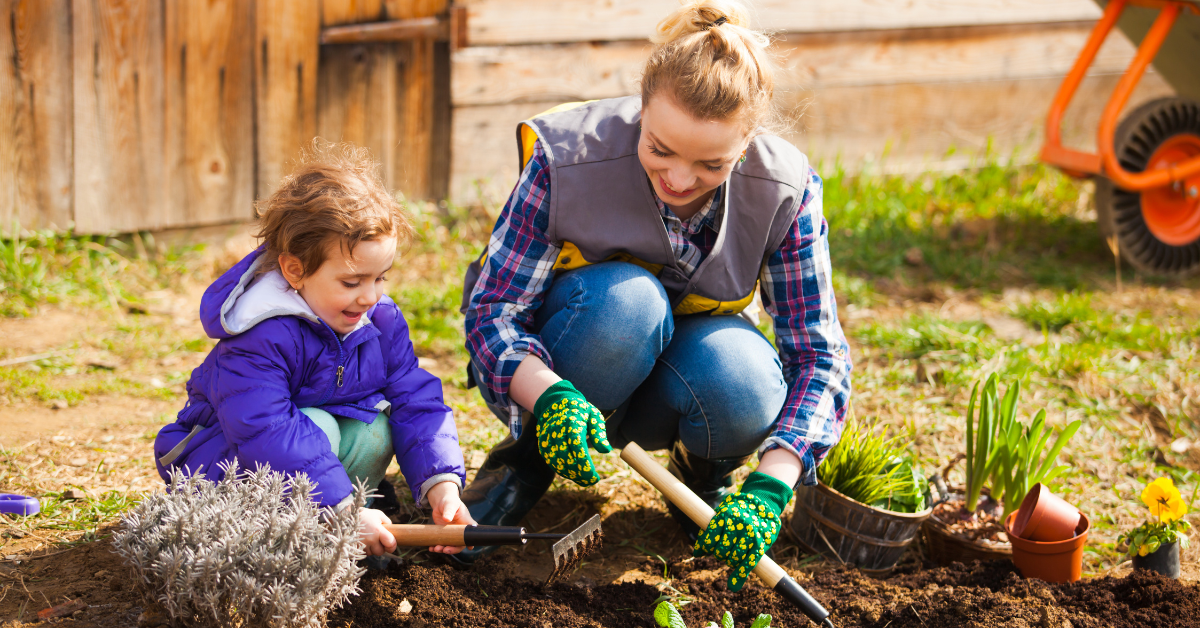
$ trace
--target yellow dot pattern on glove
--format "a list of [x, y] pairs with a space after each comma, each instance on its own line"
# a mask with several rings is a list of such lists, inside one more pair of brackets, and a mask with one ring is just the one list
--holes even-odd
[[602, 413], [585, 400], [573, 399], [562, 399], [550, 405], [539, 418], [537, 430], [539, 452], [556, 473], [582, 486], [593, 486], [600, 478], [595, 469], [589, 450], [589, 445], [603, 452], [611, 451], [611, 447], [607, 441]]
[[694, 550], [696, 556], [713, 555], [727, 564], [732, 570], [727, 587], [735, 592], [740, 590], [759, 561], [775, 540], [781, 528], [780, 519], [759, 496], [743, 493], [726, 496], [718, 507], [711, 521], [698, 537]]

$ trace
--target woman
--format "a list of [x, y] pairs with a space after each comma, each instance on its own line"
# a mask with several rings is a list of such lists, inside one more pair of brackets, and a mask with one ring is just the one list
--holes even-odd
[[[619, 445], [632, 441], [648, 449], [670, 449], [670, 470], [722, 514], [702, 531], [672, 508], [701, 553], [714, 553], [735, 568], [731, 584], [736, 590], [779, 532], [779, 516], [797, 482], [816, 483], [816, 467], [840, 435], [850, 391], [847, 345], [836, 317], [820, 179], [797, 148], [761, 128], [770, 116], [773, 84], [765, 36], [748, 29], [745, 8], [728, 0], [690, 2], [660, 23], [639, 96], [562, 106], [518, 126], [523, 173], [499, 218], [484, 256], [468, 273], [464, 304], [471, 374], [488, 406], [510, 426], [511, 435], [493, 449], [463, 499], [480, 524], [515, 525], [545, 492], [556, 473], [586, 486], [598, 481], [588, 448], [607, 453], [609, 435]], [[773, 319], [778, 350], [739, 313], [750, 304], [757, 286]], [[734, 494], [732, 475], [756, 450], [762, 455], [757, 469]], [[459, 555], [469, 561], [486, 548]]]

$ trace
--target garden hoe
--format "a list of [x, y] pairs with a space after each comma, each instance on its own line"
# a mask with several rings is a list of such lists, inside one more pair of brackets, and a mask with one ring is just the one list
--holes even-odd
[[529, 533], [522, 527], [513, 527], [466, 525], [440, 525], [394, 524], [384, 526], [394, 536], [398, 545], [408, 547], [424, 547], [440, 545], [459, 546], [523, 545], [529, 540], [555, 540], [552, 550], [555, 568], [546, 581], [550, 583], [573, 571], [584, 557], [602, 546], [601, 515], [595, 515], [568, 534], [544, 533]]
[[[714, 511], [690, 489], [661, 465], [657, 463], [636, 443], [630, 442], [621, 452], [621, 457], [669, 500], [684, 512], [703, 529], [714, 515]], [[816, 624], [829, 628], [835, 627], [828, 618], [830, 613], [769, 557], [763, 556], [753, 572], [767, 585], [797, 607]]]

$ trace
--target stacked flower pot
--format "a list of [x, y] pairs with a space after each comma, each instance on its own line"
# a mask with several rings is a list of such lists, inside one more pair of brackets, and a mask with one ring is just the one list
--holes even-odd
[[1024, 578], [1038, 578], [1048, 582], [1074, 582], [1081, 578], [1083, 553], [1090, 525], [1088, 518], [1072, 505], [1051, 493], [1045, 485], [1038, 483], [1029, 490], [1018, 509], [1005, 520], [1005, 528], [1012, 545], [1012, 560]]

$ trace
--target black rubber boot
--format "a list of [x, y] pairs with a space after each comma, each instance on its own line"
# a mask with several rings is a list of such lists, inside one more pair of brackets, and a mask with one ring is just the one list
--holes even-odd
[[[668, 470], [680, 480], [707, 504], [715, 509], [726, 496], [733, 493], [733, 473], [749, 460], [750, 456], [720, 459], [705, 459], [687, 450], [681, 441], [676, 441], [670, 452]], [[678, 508], [668, 501], [668, 511], [679, 524], [691, 542], [696, 543], [700, 530], [699, 526]]]
[[[518, 440], [508, 436], [492, 449], [472, 482], [463, 492], [462, 499], [475, 521], [481, 525], [516, 526], [548, 490], [555, 477], [555, 472], [544, 460], [537, 448], [535, 421], [527, 421]], [[483, 546], [448, 556], [457, 564], [467, 566], [495, 550], [497, 546]]]

